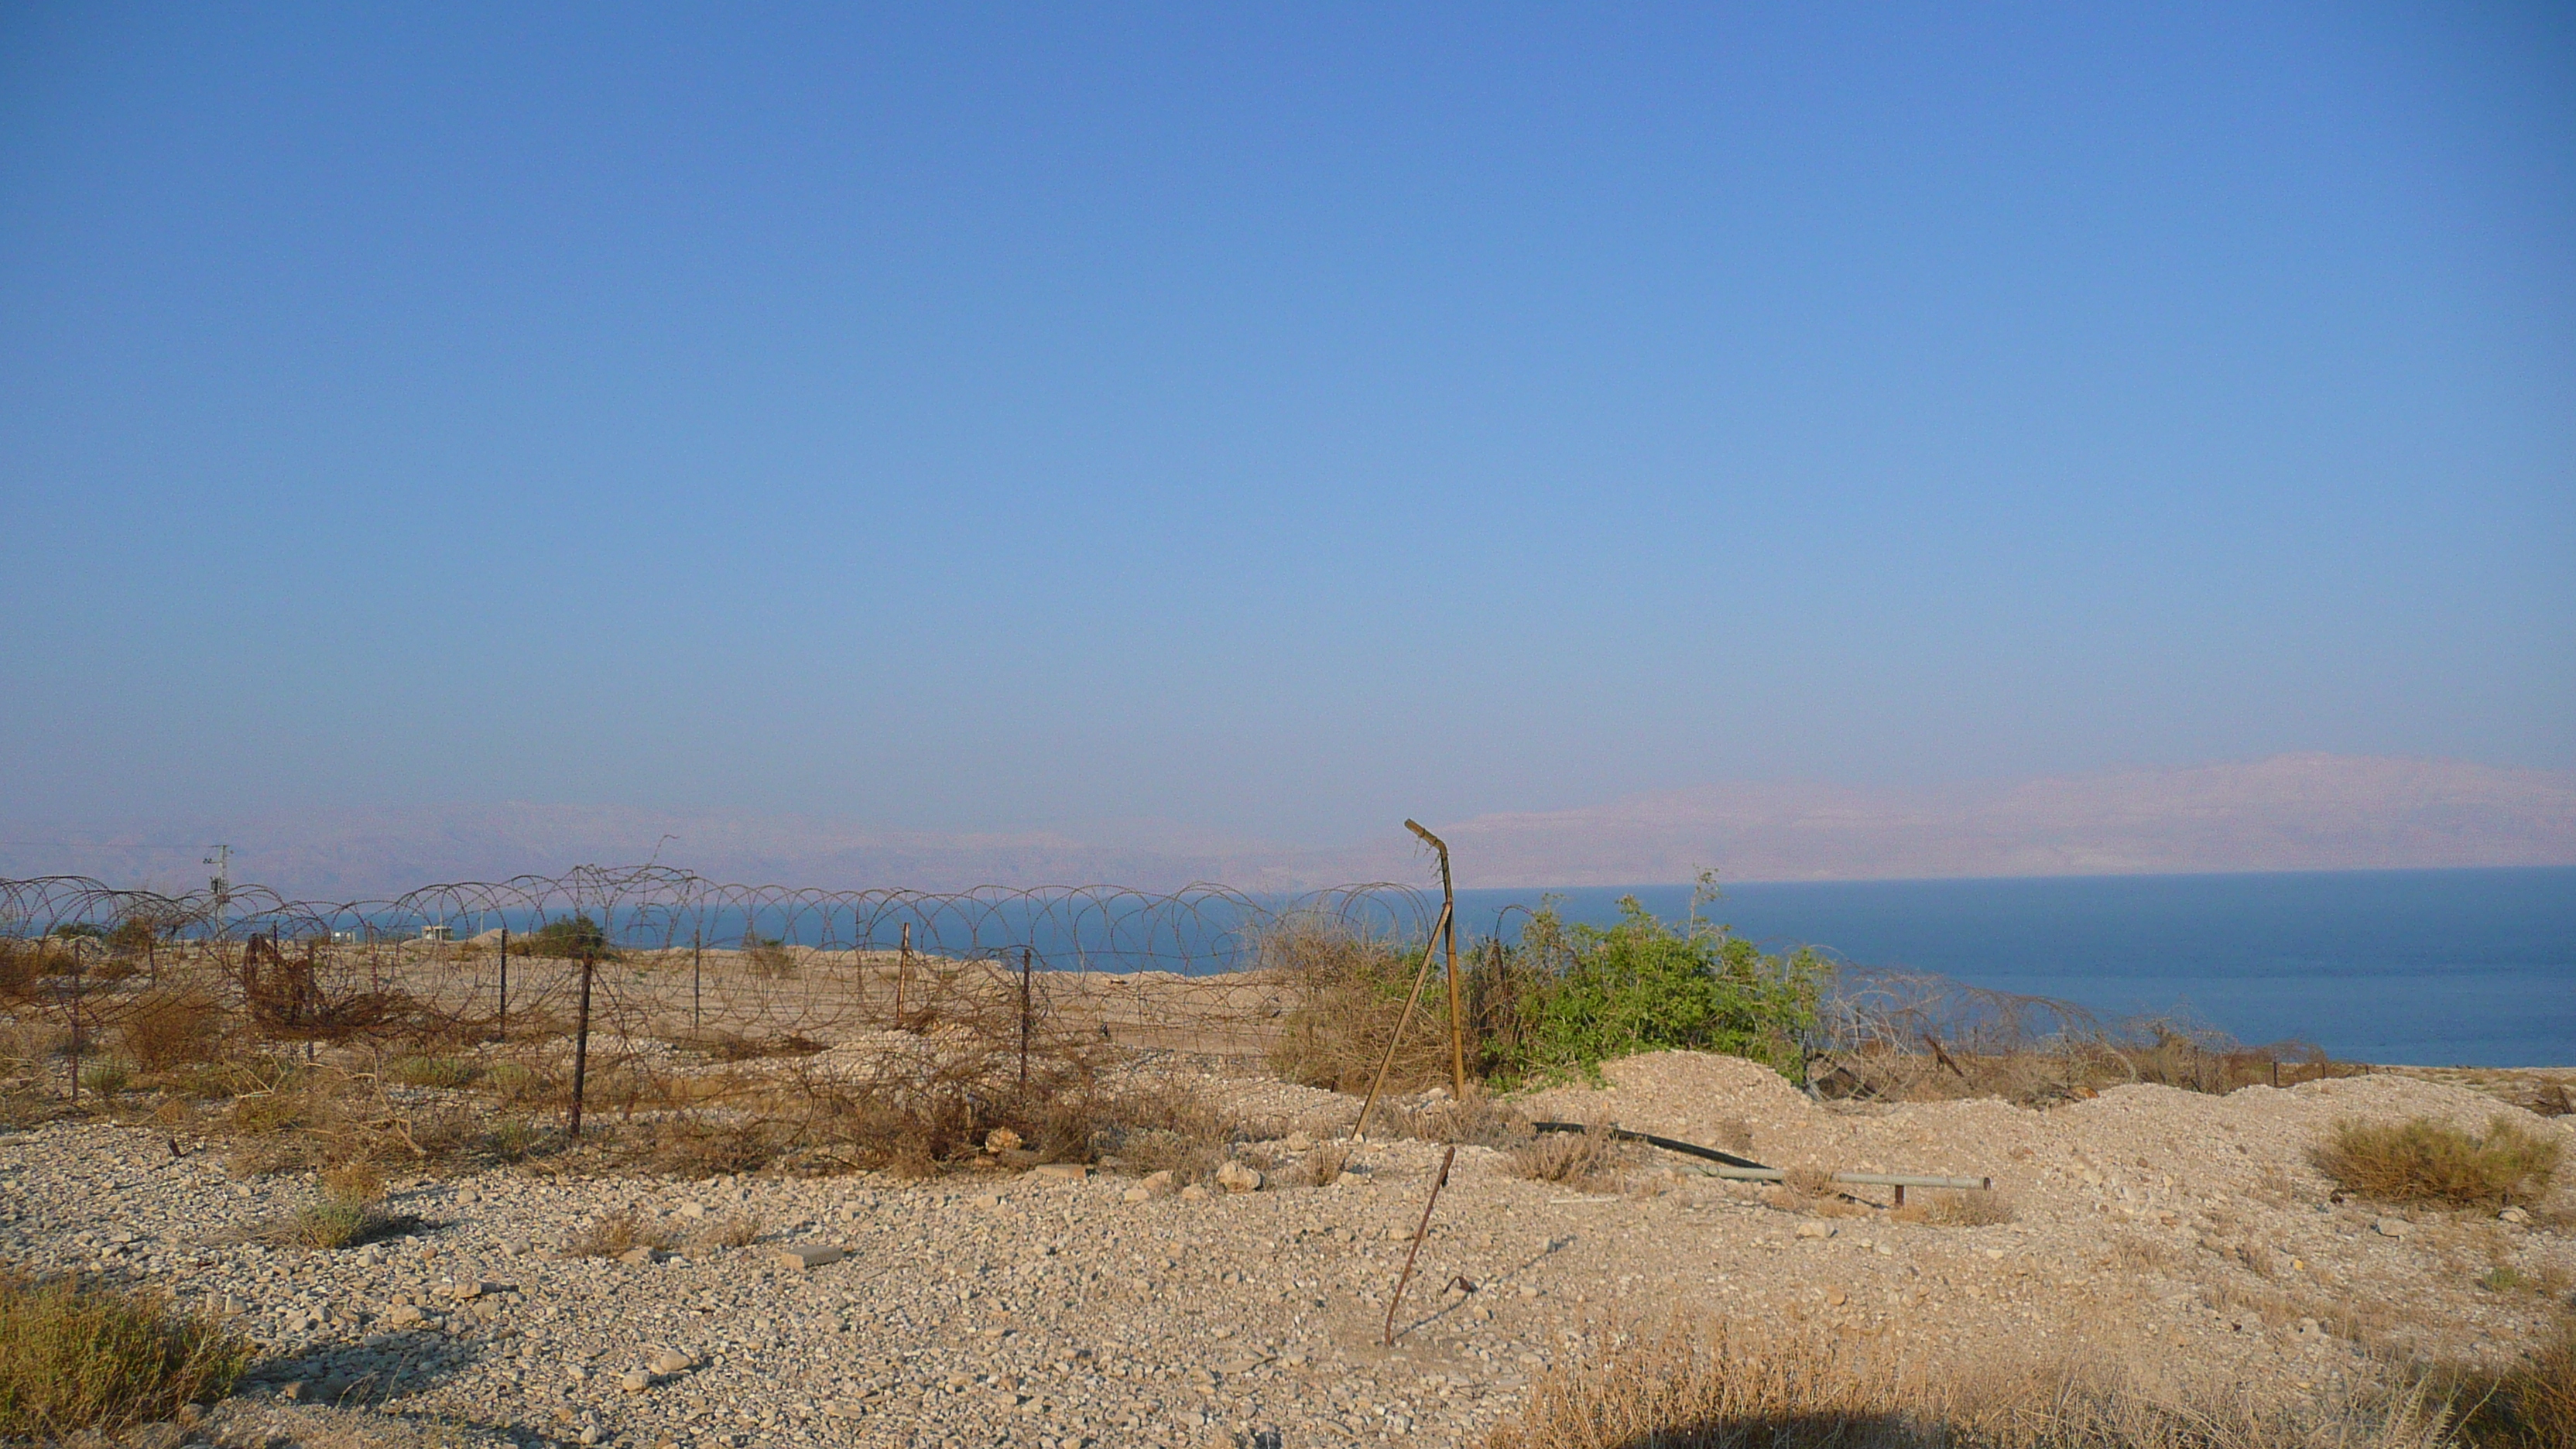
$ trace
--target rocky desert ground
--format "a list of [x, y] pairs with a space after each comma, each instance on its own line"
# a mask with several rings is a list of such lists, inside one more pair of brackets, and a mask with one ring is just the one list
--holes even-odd
[[[388, 1208], [418, 1221], [365, 1247], [329, 1252], [263, 1246], [245, 1234], [315, 1199], [311, 1176], [232, 1177], [220, 1152], [152, 1127], [63, 1122], [0, 1136], [0, 1256], [152, 1286], [228, 1315], [267, 1350], [251, 1380], [204, 1423], [162, 1427], [165, 1442], [990, 1446], [1473, 1444], [1519, 1405], [1535, 1375], [1678, 1313], [1913, 1345], [1932, 1355], [2113, 1360], [2146, 1379], [2326, 1395], [2392, 1361], [2503, 1361], [2563, 1303], [2576, 1276], [2576, 1200], [2563, 1180], [2549, 1200], [2502, 1213], [2406, 1211], [2341, 1199], [2308, 1155], [2333, 1122], [2428, 1116], [2479, 1129], [2499, 1114], [2565, 1142], [2576, 1117], [2538, 1117], [2460, 1084], [2385, 1073], [2212, 1096], [2138, 1085], [2041, 1111], [1988, 1100], [1914, 1105], [1819, 1104], [1755, 1063], [1688, 1052], [1613, 1062], [1598, 1085], [1558, 1087], [1511, 1105], [1526, 1115], [1605, 1123], [1741, 1150], [1777, 1167], [1991, 1176], [1993, 1211], [1932, 1215], [1891, 1213], [1884, 1188], [1818, 1198], [1691, 1174], [1688, 1159], [1640, 1150], [1612, 1190], [1583, 1190], [1519, 1175], [1508, 1147], [1461, 1145], [1386, 1347], [1389, 1299], [1445, 1147], [1393, 1131], [1440, 1116], [1436, 1098], [1402, 1100], [1369, 1142], [1345, 1146], [1354, 1099], [1165, 1060], [1241, 1125], [1227, 1184], [1174, 1185], [1075, 1166], [896, 1177], [593, 1177], [513, 1169], [395, 1179]], [[615, 1258], [567, 1253], [600, 1220], [630, 1213], [644, 1243]]]

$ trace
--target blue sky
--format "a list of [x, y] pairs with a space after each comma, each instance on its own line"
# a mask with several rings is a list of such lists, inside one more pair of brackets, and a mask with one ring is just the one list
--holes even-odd
[[2462, 6], [1276, 7], [189, 7], [0, 10], [0, 611], [0, 818], [67, 820], [507, 799], [819, 813], [938, 830], [1160, 817], [1291, 841], [1728, 778], [1911, 784], [2321, 749], [2576, 766], [2576, 25], [2564, 9]]

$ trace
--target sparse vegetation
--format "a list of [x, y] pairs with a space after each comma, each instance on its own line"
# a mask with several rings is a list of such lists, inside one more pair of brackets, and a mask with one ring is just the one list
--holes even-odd
[[2482, 1137], [2425, 1117], [2394, 1124], [2339, 1122], [2313, 1156], [2317, 1166], [2346, 1190], [2364, 1197], [2399, 1203], [2433, 1203], [2457, 1207], [2487, 1206], [2536, 1200], [2548, 1190], [2560, 1159], [2560, 1144], [2529, 1133], [2499, 1115]]
[[1506, 1159], [1509, 1171], [1518, 1176], [1589, 1192], [1615, 1192], [1623, 1189], [1631, 1176], [1635, 1154], [1605, 1129], [1590, 1126], [1582, 1132], [1541, 1132], [1510, 1151]]
[[2185, 1402], [2133, 1390], [2117, 1379], [2036, 1363], [1948, 1368], [1902, 1358], [1892, 1349], [1863, 1342], [1734, 1333], [1723, 1326], [1679, 1322], [1550, 1372], [1533, 1387], [1523, 1412], [1493, 1430], [1482, 1449], [2016, 1449], [2449, 1449], [2457, 1443], [2440, 1403], [2402, 1385], [2377, 1385], [2310, 1403], [2265, 1401], [2245, 1392], [2213, 1401]]
[[421, 1088], [456, 1089], [470, 1085], [480, 1073], [472, 1060], [453, 1057], [410, 1056], [398, 1059], [389, 1066], [387, 1075], [402, 1085]]
[[566, 1247], [566, 1255], [574, 1257], [616, 1257], [639, 1248], [667, 1251], [675, 1247], [680, 1240], [669, 1231], [647, 1223], [633, 1210], [598, 1218]]
[[253, 1359], [252, 1347], [208, 1317], [174, 1315], [164, 1300], [62, 1278], [42, 1281], [0, 1275], [0, 1439], [54, 1442], [87, 1432], [117, 1433], [142, 1423], [170, 1419], [183, 1405], [211, 1401], [230, 1391]]
[[2019, 1213], [2009, 1196], [1989, 1190], [1973, 1191], [1931, 1190], [1923, 1193], [1891, 1214], [1896, 1220], [1921, 1222], [1938, 1226], [1973, 1227], [1998, 1225], [2014, 1221]]
[[746, 1214], [736, 1214], [703, 1228], [692, 1240], [693, 1245], [703, 1248], [739, 1248], [755, 1244], [767, 1229], [767, 1225], [758, 1217]]
[[[1809, 950], [1771, 956], [1719, 926], [1694, 920], [1676, 929], [1625, 897], [1619, 924], [1605, 928], [1565, 921], [1552, 904], [1532, 915], [1516, 944], [1471, 945], [1461, 954], [1473, 1039], [1467, 1048], [1475, 1075], [1504, 1085], [1595, 1072], [1603, 1061], [1643, 1051], [1688, 1048], [1748, 1057], [1795, 1075], [1832, 970]], [[1384, 1061], [1423, 960], [1423, 946], [1400, 947], [1329, 920], [1292, 917], [1263, 939], [1259, 961], [1295, 981], [1298, 995], [1269, 1058], [1274, 1069], [1293, 1082], [1345, 1091], [1365, 1090]], [[1450, 1076], [1444, 1001], [1435, 983], [1393, 1055], [1387, 1081], [1397, 1091], [1418, 1090]]]

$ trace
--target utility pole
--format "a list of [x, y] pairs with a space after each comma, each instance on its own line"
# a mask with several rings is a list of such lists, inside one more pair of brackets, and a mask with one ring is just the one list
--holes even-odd
[[229, 862], [231, 847], [227, 844], [219, 844], [211, 848], [215, 853], [203, 859], [200, 864], [214, 865], [217, 871], [210, 881], [213, 903], [211, 918], [210, 938], [221, 936], [223, 910], [228, 902], [231, 877]]

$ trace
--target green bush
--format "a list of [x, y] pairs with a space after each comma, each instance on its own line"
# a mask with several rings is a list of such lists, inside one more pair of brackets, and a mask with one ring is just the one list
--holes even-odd
[[604, 928], [585, 913], [546, 922], [535, 933], [512, 940], [513, 953], [530, 957], [573, 959], [588, 957], [601, 960], [613, 959], [615, 953], [609, 949]]
[[1565, 922], [1550, 901], [1531, 917], [1516, 948], [1491, 950], [1478, 986], [1479, 1048], [1485, 1074], [1504, 1079], [1596, 1072], [1602, 1062], [1647, 1050], [1690, 1049], [1747, 1057], [1793, 1075], [1803, 1065], [1805, 1037], [1816, 1028], [1818, 1003], [1832, 971], [1828, 962], [1808, 949], [1772, 956], [1720, 926], [1694, 921], [1676, 930], [1629, 897], [1619, 900], [1620, 922], [1607, 928]]

